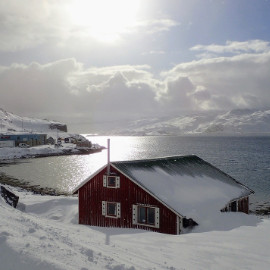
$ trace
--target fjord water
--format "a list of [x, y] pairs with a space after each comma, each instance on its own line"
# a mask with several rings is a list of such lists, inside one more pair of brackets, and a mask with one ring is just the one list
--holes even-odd
[[[177, 155], [189, 155], [194, 154], [209, 162], [220, 169], [255, 191], [255, 195], [252, 196], [251, 201], [256, 202], [270, 202], [270, 137], [264, 136], [250, 137], [252, 136], [146, 136], [142, 137], [120, 136], [111, 137], [111, 161], [159, 157]], [[89, 155], [82, 155], [51, 157], [23, 160], [14, 165], [10, 165], [0, 168], [0, 171], [9, 176], [28, 182], [33, 185], [38, 185], [56, 189], [60, 191], [70, 192], [87, 177], [104, 165], [107, 161], [107, 150], [103, 150], [102, 152]], [[88, 136], [87, 138], [94, 143], [106, 146], [108, 137], [96, 136]]]

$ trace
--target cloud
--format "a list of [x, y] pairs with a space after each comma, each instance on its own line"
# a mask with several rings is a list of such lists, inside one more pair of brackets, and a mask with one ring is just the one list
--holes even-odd
[[36, 115], [40, 116], [46, 114], [52, 114], [61, 111], [68, 111], [69, 104], [65, 102], [65, 98], [70, 95], [67, 85], [67, 79], [68, 75], [81, 67], [74, 59], [67, 59], [44, 65], [41, 65], [37, 63], [33, 63], [29, 65], [24, 65], [14, 64], [1, 70], [0, 75], [0, 85], [1, 89], [0, 96], [1, 103], [5, 105], [5, 107], [10, 108], [15, 112], [23, 114], [27, 113], [29, 115]]
[[[168, 18], [159, 18], [149, 16], [143, 19], [137, 18], [133, 24], [127, 24], [124, 28], [123, 24], [129, 20], [122, 13], [124, 22], [118, 22], [116, 17], [112, 16], [110, 10], [107, 11], [111, 18], [115, 18], [116, 21], [101, 22], [96, 13], [95, 16], [97, 21], [90, 21], [89, 12], [85, 12], [85, 10], [98, 6], [95, 1], [63, 0], [58, 1], [32, 0], [16, 1], [18, 0], [10, 0], [8, 1], [1, 1], [0, 6], [0, 34], [1, 38], [0, 43], [0, 52], [13, 52], [36, 48], [39, 46], [59, 47], [63, 48], [72, 46], [77, 49], [86, 43], [88, 47], [94, 47], [101, 42], [107, 42], [116, 39], [128, 39], [131, 33], [134, 34], [147, 35], [170, 30], [174, 26], [178, 23]], [[105, 5], [113, 6], [112, 1], [103, 1]], [[82, 20], [81, 24], [75, 21], [72, 15], [76, 15], [77, 20]], [[74, 14], [76, 11], [73, 6], [80, 7], [78, 14]], [[103, 10], [97, 10], [106, 18]], [[100, 9], [104, 7], [99, 4]], [[124, 5], [128, 8], [128, 3]], [[82, 13], [80, 18], [79, 12]]]
[[9, 1], [0, 3], [0, 12], [1, 24], [0, 33], [1, 37], [0, 46], [0, 50], [3, 51], [13, 52], [35, 47], [43, 43], [50, 38], [55, 38], [60, 35], [62, 31], [61, 28], [63, 25], [61, 22], [61, 18], [59, 14], [59, 5], [51, 5], [50, 1], [37, 1], [29, 0], [21, 1], [11, 0]]
[[163, 72], [163, 77], [172, 80], [179, 77], [179, 74], [187, 77], [194, 86], [196, 90], [189, 96], [196, 103], [197, 109], [220, 110], [228, 110], [236, 108], [256, 108], [269, 107], [270, 103], [269, 87], [270, 79], [268, 75], [270, 71], [270, 52], [256, 54], [245, 54], [229, 57], [223, 57], [207, 59], [203, 59], [177, 65], [168, 72]]
[[164, 90], [159, 92], [159, 94], [158, 99], [166, 110], [166, 111], [175, 112], [181, 112], [194, 109], [193, 108], [193, 101], [191, 97], [190, 99], [190, 95], [194, 92], [195, 88], [195, 87], [192, 83], [188, 77], [185, 77], [180, 75], [173, 78], [169, 78], [165, 80], [164, 89]]
[[14, 64], [8, 67], [1, 67], [0, 72], [0, 96], [1, 104], [5, 109], [19, 114], [31, 116], [64, 119], [69, 122], [79, 116], [78, 122], [82, 119], [109, 120], [120, 118], [126, 118], [139, 117], [145, 114], [149, 114], [157, 106], [155, 85], [156, 81], [148, 70], [148, 66], [124, 66], [86, 69], [82, 64], [73, 59], [64, 59], [44, 65], [33, 63], [29, 65], [24, 65]]
[[244, 54], [234, 56], [220, 57], [205, 59], [179, 64], [170, 69], [163, 72], [158, 76], [153, 73], [151, 67], [147, 65], [124, 65], [101, 67], [86, 67], [80, 62], [73, 58], [56, 61], [44, 64], [34, 62], [28, 65], [14, 64], [7, 66], [0, 66], [0, 107], [22, 115], [60, 120], [68, 123], [73, 122], [91, 122], [112, 121], [124, 119], [138, 119], [151, 116], [179, 115], [185, 112], [205, 110], [226, 110], [246, 108], [258, 109], [270, 107], [269, 87], [270, 83], [270, 52]]
[[152, 20], [147, 20], [139, 21], [137, 24], [138, 29], [141, 32], [151, 33], [151, 34], [159, 32], [168, 31], [173, 27], [174, 27], [180, 24], [175, 21], [170, 19], [150, 19]]
[[142, 53], [142, 55], [161, 55], [165, 54], [165, 51], [161, 50], [150, 50], [152, 51]]
[[[207, 45], [196, 45], [189, 49], [192, 51], [204, 51], [206, 52], [208, 56], [212, 53], [219, 54], [230, 53], [234, 54], [245, 53], [260, 53], [269, 52], [270, 50], [270, 43], [266, 41], [260, 40], [250, 40], [248, 41], [241, 42], [235, 41], [228, 41], [227, 40], [226, 45], [219, 45], [215, 44]], [[206, 58], [205, 56], [204, 54], [204, 58]]]

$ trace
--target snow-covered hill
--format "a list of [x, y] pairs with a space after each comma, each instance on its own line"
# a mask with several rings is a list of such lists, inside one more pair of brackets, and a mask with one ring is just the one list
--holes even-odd
[[49, 133], [57, 129], [63, 132], [67, 132], [67, 127], [66, 125], [56, 121], [52, 121], [44, 119], [45, 120], [38, 119], [36, 118], [22, 117], [6, 111], [0, 108], [0, 133], [2, 133], [9, 132], [7, 133], [19, 132], [28, 133], [26, 132], [41, 133]]
[[[173, 135], [198, 134], [212, 135], [232, 135], [236, 134], [241, 135], [246, 135], [259, 134], [270, 135], [270, 110], [247, 110], [234, 110], [227, 112], [209, 112], [191, 113], [174, 117], [165, 117], [145, 118], [134, 121], [117, 119], [115, 122], [97, 123], [95, 129], [90, 131], [100, 135]], [[57, 129], [63, 132], [67, 132], [67, 126], [59, 122], [18, 116], [0, 109], [0, 133], [9, 132], [32, 132], [52, 134], [56, 134]]]
[[217, 113], [213, 112], [209, 113], [196, 113], [175, 117], [144, 119], [132, 122], [125, 126], [126, 127], [108, 131], [115, 135], [172, 135], [195, 134], [222, 134], [226, 135], [233, 134], [239, 134], [243, 135], [254, 134], [263, 134], [270, 135], [270, 110], [259, 111], [255, 110], [234, 110], [229, 112]]
[[[23, 133], [43, 133], [47, 134], [47, 138], [52, 137], [55, 141], [58, 138], [72, 137], [79, 141], [83, 143], [85, 142], [88, 153], [93, 153], [98, 151], [103, 148], [96, 144], [92, 144], [92, 149], [90, 149], [89, 141], [83, 136], [79, 134], [67, 133], [67, 126], [59, 122], [18, 116], [0, 109], [0, 133], [5, 134], [6, 133], [10, 134]], [[60, 155], [81, 154], [86, 152], [82, 150], [82, 146], [80, 150], [77, 144], [70, 143], [66, 143], [61, 145], [61, 147], [56, 147], [53, 145], [42, 145], [28, 148], [12, 147], [4, 147], [0, 148], [0, 161], [22, 158], [30, 158], [44, 156]]]
[[270, 219], [261, 220], [254, 216], [249, 216], [242, 213], [223, 213], [225, 222], [218, 222], [210, 225], [214, 226], [211, 230], [202, 232], [199, 225], [196, 232], [182, 235], [169, 235], [132, 229], [106, 228], [78, 225], [78, 197], [33, 195], [24, 191], [12, 190], [20, 197], [17, 210], [5, 203], [0, 195], [0, 269], [25, 270], [62, 270], [72, 270], [77, 269], [82, 270], [93, 269], [128, 270], [161, 269], [181, 270], [186, 269], [192, 270], [203, 269], [221, 270], [234, 269], [269, 269], [270, 261], [269, 255], [270, 245]]

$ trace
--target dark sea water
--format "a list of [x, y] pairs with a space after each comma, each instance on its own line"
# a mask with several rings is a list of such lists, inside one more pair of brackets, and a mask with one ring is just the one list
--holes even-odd
[[[210, 136], [166, 136], [126, 137], [119, 136], [115, 137], [110, 137], [111, 143], [111, 160], [126, 160], [133, 159], [150, 158], [175, 155], [187, 155], [194, 154], [209, 162], [256, 192], [251, 198], [251, 202], [256, 205], [262, 202], [269, 205], [270, 199], [270, 137], [264, 136], [251, 137], [249, 136], [220, 136], [216, 137]], [[93, 173], [107, 162], [107, 150], [104, 150], [100, 153], [88, 155], [52, 157], [24, 160], [14, 165], [5, 166], [0, 168], [0, 172], [4, 173], [9, 176], [40, 186], [54, 188], [61, 191], [70, 192], [81, 182], [87, 177]], [[108, 137], [97, 136], [91, 137], [89, 135], [88, 139], [95, 143], [106, 146]]]

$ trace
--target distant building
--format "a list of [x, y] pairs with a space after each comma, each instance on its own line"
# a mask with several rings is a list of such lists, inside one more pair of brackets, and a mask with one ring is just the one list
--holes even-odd
[[43, 145], [46, 144], [47, 136], [47, 134], [31, 134], [25, 133], [27, 134], [0, 134], [0, 141], [13, 141], [15, 142], [15, 146], [17, 146], [21, 143], [25, 143], [31, 146]]
[[66, 137], [65, 139], [64, 137], [64, 142], [67, 143], [77, 143], [77, 142], [76, 138], [72, 137]]
[[55, 139], [51, 137], [49, 137], [46, 142], [48, 144], [54, 145], [55, 143]]
[[91, 148], [92, 146], [92, 145], [91, 141], [85, 140], [87, 141], [78, 141], [76, 142], [77, 148]]
[[4, 141], [0, 141], [0, 148], [11, 147], [15, 147], [15, 142], [11, 140], [6, 140]]
[[179, 234], [184, 232], [186, 228], [191, 228], [207, 219], [208, 214], [229, 211], [249, 213], [249, 195], [254, 192], [225, 173], [196, 156], [175, 156], [171, 157], [143, 160], [110, 162], [85, 180], [73, 192], [78, 193], [79, 205], [79, 223], [88, 225], [106, 227], [136, 228], [171, 234]]

